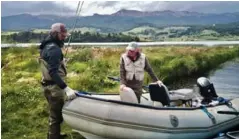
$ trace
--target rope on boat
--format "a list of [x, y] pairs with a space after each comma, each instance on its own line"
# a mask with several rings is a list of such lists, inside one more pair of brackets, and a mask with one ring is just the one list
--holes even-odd
[[200, 106], [200, 107], [203, 111], [204, 112], [205, 112], [210, 119], [211, 119], [213, 124], [216, 124], [216, 120], [214, 116], [209, 112], [208, 111], [206, 107], [207, 106], [202, 106], [204, 105]]

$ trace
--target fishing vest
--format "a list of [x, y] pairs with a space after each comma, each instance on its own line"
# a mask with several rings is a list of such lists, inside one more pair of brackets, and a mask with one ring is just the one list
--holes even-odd
[[134, 76], [136, 80], [141, 81], [144, 79], [144, 75], [145, 61], [145, 54], [141, 53], [141, 54], [138, 60], [134, 62], [128, 57], [126, 53], [122, 55], [122, 57], [124, 61], [124, 65], [126, 72], [126, 79], [129, 80], [133, 80]]
[[[52, 81], [52, 79], [50, 75], [49, 76], [49, 72], [48, 67], [49, 67], [46, 61], [41, 58], [39, 58], [39, 61], [42, 74], [42, 80]], [[59, 67], [58, 72], [59, 76], [63, 79], [65, 78], [67, 74], [65, 65], [63, 61], [61, 61], [61, 63]]]
[[[42, 78], [43, 82], [44, 80], [48, 81], [52, 81], [52, 79], [50, 75], [49, 74], [49, 66], [47, 62], [42, 58], [40, 57], [38, 60], [40, 64], [40, 68], [42, 73]], [[67, 75], [66, 68], [64, 60], [64, 58], [60, 63], [58, 70], [59, 77], [60, 76], [62, 79], [63, 81], [66, 76]]]

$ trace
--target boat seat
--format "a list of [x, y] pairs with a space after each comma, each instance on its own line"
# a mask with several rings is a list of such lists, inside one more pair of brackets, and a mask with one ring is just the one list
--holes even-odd
[[170, 104], [170, 100], [168, 90], [166, 86], [164, 85], [161, 86], [161, 87], [157, 84], [153, 83], [149, 85], [149, 89], [150, 97], [152, 101], [156, 101], [154, 102], [155, 103], [153, 104], [158, 106], [158, 103], [156, 102], [160, 102], [162, 105], [163, 106], [169, 106]]
[[[176, 106], [184, 104], [190, 104], [191, 106], [192, 100], [195, 96], [192, 89], [180, 89], [176, 90], [168, 91], [167, 87], [164, 85], [160, 87], [159, 88], [158, 84], [150, 84], [149, 86], [149, 90], [151, 99], [153, 102], [153, 106], [159, 107], [166, 106]], [[157, 103], [161, 103], [162, 105], [162, 106], [159, 104]]]
[[155, 107], [160, 107], [158, 108], [163, 107], [163, 104], [161, 102], [155, 101], [153, 103], [154, 108]]
[[193, 89], [188, 89], [184, 88], [186, 89], [171, 90], [169, 92], [169, 96], [171, 101], [178, 100], [186, 100], [184, 101], [188, 100], [192, 100], [195, 96], [193, 92]]
[[138, 100], [134, 92], [131, 88], [126, 88], [128, 89], [124, 89], [129, 91], [120, 91], [120, 97], [121, 101], [126, 102], [134, 103], [138, 103]]

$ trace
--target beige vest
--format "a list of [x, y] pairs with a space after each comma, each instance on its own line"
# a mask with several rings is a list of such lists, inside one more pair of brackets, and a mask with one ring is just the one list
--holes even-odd
[[126, 53], [122, 55], [123, 61], [124, 59], [124, 64], [126, 72], [126, 79], [129, 80], [133, 80], [134, 75], [135, 77], [135, 79], [139, 81], [143, 81], [144, 77], [145, 60], [145, 54], [141, 53], [141, 55], [138, 60], [134, 62], [129, 58], [128, 57]]
[[[50, 75], [49, 74], [48, 65], [46, 61], [41, 58], [39, 58], [39, 61], [42, 74], [42, 80], [45, 80], [52, 81], [52, 79]], [[65, 65], [63, 61], [65, 60], [61, 61], [61, 63], [58, 69], [58, 73], [63, 80], [65, 79], [63, 78], [65, 78], [67, 74]]]

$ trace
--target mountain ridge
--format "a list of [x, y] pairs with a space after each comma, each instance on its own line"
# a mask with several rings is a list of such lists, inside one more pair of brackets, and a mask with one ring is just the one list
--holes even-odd
[[164, 26], [179, 25], [202, 25], [225, 24], [239, 21], [239, 12], [232, 13], [212, 14], [208, 14], [195, 12], [183, 11], [172, 11], [168, 10], [164, 11], [153, 11], [151, 12], [147, 11], [129, 10], [123, 9], [111, 14], [95, 14], [91, 16], [83, 16], [79, 17], [73, 16], [46, 15], [41, 15], [21, 14], [17, 15], [5, 16], [1, 17], [2, 21], [2, 30], [6, 31], [9, 30], [28, 30], [34, 28], [49, 28], [51, 24], [57, 22], [61, 22], [65, 23], [68, 27], [72, 27], [73, 23], [75, 22], [76, 18], [79, 18], [77, 23], [77, 27], [93, 27], [98, 28], [106, 32], [118, 32], [128, 30], [135, 27], [144, 25], [148, 25], [156, 27]]

